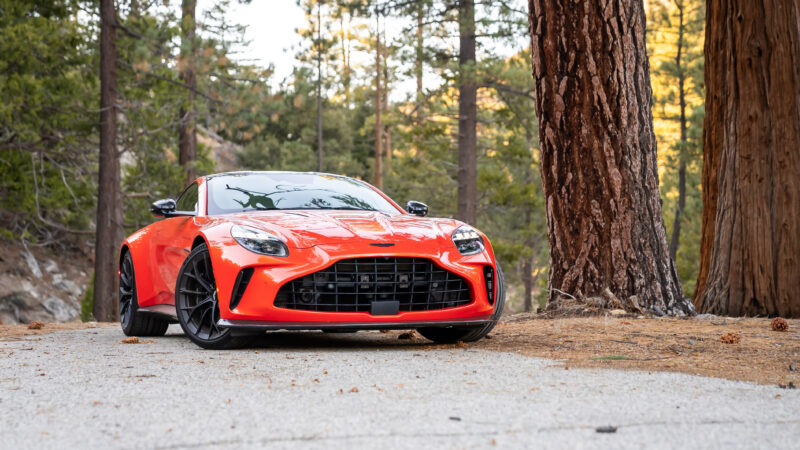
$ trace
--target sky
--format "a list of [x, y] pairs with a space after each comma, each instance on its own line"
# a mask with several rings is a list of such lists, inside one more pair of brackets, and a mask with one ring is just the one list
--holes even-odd
[[[308, 27], [304, 12], [295, 0], [253, 0], [248, 4], [241, 4], [232, 1], [227, 15], [231, 23], [237, 23], [246, 26], [245, 39], [250, 41], [249, 45], [241, 48], [234, 58], [264, 67], [273, 64], [275, 71], [270, 83], [275, 87], [291, 74], [296, 62], [296, 56], [301, 39], [295, 30]], [[391, 90], [391, 101], [397, 101], [413, 92], [415, 85], [413, 78], [400, 80]], [[510, 56], [528, 44], [527, 37], [512, 47], [501, 43], [491, 50], [493, 54]], [[391, 39], [402, 32], [401, 20], [388, 17], [382, 25], [386, 27], [387, 36]], [[353, 64], [371, 64], [372, 56], [353, 52]], [[213, 4], [214, 0], [198, 0], [198, 13]], [[425, 73], [426, 86], [437, 82], [433, 73]], [[526, 9], [523, 0], [514, 0], [522, 10]]]
[[[274, 78], [279, 81], [291, 74], [295, 61], [296, 50], [291, 47], [298, 46], [300, 39], [295, 29], [305, 27], [304, 13], [294, 0], [254, 0], [248, 5], [233, 4], [229, 16], [231, 22], [248, 26], [244, 37], [252, 42], [237, 55], [239, 60], [247, 60], [255, 64], [266, 67], [270, 64], [274, 64], [276, 71]], [[204, 5], [199, 3], [200, 9]], [[207, 0], [203, 3], [211, 3]]]
[[[247, 47], [241, 48], [235, 58], [265, 67], [273, 64], [275, 73], [271, 80], [274, 87], [291, 74], [296, 64], [296, 56], [301, 39], [295, 30], [308, 27], [304, 12], [295, 0], [253, 0], [250, 4], [245, 5], [232, 3], [228, 16], [230, 22], [246, 26], [245, 39], [251, 42]], [[414, 80], [402, 80], [391, 93], [392, 100], [400, 100], [409, 92], [413, 90]], [[396, 35], [399, 25], [390, 18], [386, 23], [388, 36]], [[354, 64], [365, 63], [362, 59], [366, 56], [354, 51], [353, 60]], [[213, 0], [200, 0], [197, 5], [200, 10], [213, 3]]]

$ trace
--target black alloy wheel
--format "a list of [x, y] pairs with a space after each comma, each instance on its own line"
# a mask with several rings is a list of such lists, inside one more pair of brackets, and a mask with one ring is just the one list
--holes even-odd
[[479, 340], [489, 334], [496, 325], [502, 315], [505, 302], [505, 287], [503, 274], [498, 263], [497, 268], [497, 290], [494, 311], [489, 322], [483, 325], [440, 327], [429, 327], [416, 329], [422, 336], [437, 343], [446, 344], [460, 342], [471, 342]]
[[124, 333], [129, 336], [163, 336], [166, 332], [169, 325], [168, 321], [159, 318], [139, 311], [134, 268], [132, 258], [130, 252], [126, 251], [122, 259], [120, 266], [119, 293], [119, 313], [121, 326]]
[[245, 345], [249, 339], [245, 336], [232, 336], [230, 329], [220, 328], [217, 324], [220, 318], [219, 301], [209, 250], [205, 244], [200, 244], [188, 255], [181, 268], [177, 278], [175, 293], [175, 304], [179, 322], [185, 334], [197, 345], [206, 349], [226, 349], [239, 347]]

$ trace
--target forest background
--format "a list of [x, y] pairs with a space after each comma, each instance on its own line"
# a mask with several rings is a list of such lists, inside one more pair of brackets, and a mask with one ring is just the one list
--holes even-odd
[[[490, 236], [509, 283], [509, 310], [518, 311], [544, 307], [547, 300], [548, 238], [540, 176], [537, 121], [526, 2], [518, 0], [475, 2], [475, 60], [460, 58], [460, 3], [446, 0], [300, 0], [306, 23], [296, 30], [299, 45], [286, 50], [296, 56], [290, 71], [246, 60], [245, 27], [230, 21], [230, 11], [249, 2], [207, 1], [116, 1], [117, 122], [115, 139], [122, 171], [120, 200], [125, 234], [156, 220], [148, 213], [151, 201], [178, 195], [189, 176], [229, 170], [318, 170], [356, 177], [377, 185], [401, 204], [413, 199], [428, 203], [433, 215], [465, 218]], [[77, 249], [92, 259], [95, 239], [100, 133], [100, 10], [98, 1], [0, 0], [0, 181], [0, 239], [55, 249]], [[705, 1], [693, 0], [650, 0], [645, 2], [655, 135], [658, 143], [658, 172], [669, 248], [686, 296], [692, 298], [700, 260], [702, 135], [704, 112], [703, 60]], [[458, 129], [463, 120], [475, 120], [477, 173], [459, 176], [459, 152], [466, 144]], [[459, 88], [466, 76], [477, 88], [475, 117], [466, 117], [459, 106]], [[459, 214], [459, 182], [471, 184], [476, 200]]]

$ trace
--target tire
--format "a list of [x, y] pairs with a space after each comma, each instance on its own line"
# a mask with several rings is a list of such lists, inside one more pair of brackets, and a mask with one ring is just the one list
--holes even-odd
[[429, 327], [416, 329], [422, 336], [437, 343], [448, 344], [459, 342], [474, 342], [488, 335], [496, 325], [502, 314], [505, 302], [505, 291], [504, 276], [498, 264], [497, 269], [497, 295], [494, 312], [489, 322], [483, 325], [442, 327]]
[[205, 349], [230, 349], [245, 346], [251, 339], [247, 336], [233, 336], [230, 329], [219, 329], [216, 324], [219, 319], [219, 309], [215, 279], [208, 249], [205, 244], [201, 244], [190, 253], [182, 265], [177, 278], [175, 290], [175, 299], [176, 311], [180, 325], [186, 335], [196, 344]]
[[166, 332], [169, 325], [169, 322], [152, 315], [139, 312], [138, 307], [138, 300], [134, 268], [130, 252], [125, 251], [120, 268], [119, 293], [119, 303], [120, 321], [122, 329], [125, 335], [130, 336], [163, 336]]

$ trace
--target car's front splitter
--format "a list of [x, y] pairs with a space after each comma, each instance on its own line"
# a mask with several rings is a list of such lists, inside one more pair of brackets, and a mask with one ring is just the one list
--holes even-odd
[[286, 322], [238, 320], [220, 319], [217, 323], [218, 327], [231, 329], [235, 331], [244, 333], [281, 330], [337, 330], [341, 329], [354, 330], [399, 329], [410, 329], [430, 327], [474, 326], [485, 325], [491, 321], [491, 315], [467, 320], [445, 320], [411, 321], [363, 322], [349, 322], [345, 323], [339, 322], [330, 323], [318, 322]]

